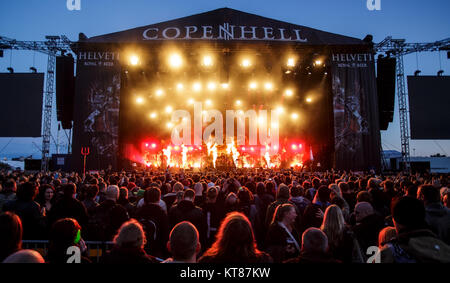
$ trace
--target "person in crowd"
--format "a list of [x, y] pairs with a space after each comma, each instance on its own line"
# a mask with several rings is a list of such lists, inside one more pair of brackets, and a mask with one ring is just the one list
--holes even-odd
[[450, 209], [444, 207], [440, 200], [440, 193], [438, 188], [432, 185], [421, 185], [418, 190], [417, 194], [417, 198], [423, 201], [425, 208], [425, 218], [427, 223], [430, 227], [433, 232], [442, 240], [450, 246]]
[[299, 186], [292, 186], [290, 189], [290, 197], [289, 201], [296, 205], [299, 215], [303, 215], [304, 212], [307, 206], [311, 203], [308, 199], [303, 196], [303, 189], [302, 187], [298, 185]]
[[17, 215], [12, 212], [6, 212], [1, 214], [0, 215], [0, 262], [10, 255], [20, 250], [22, 246], [22, 238], [23, 232], [21, 219]]
[[45, 219], [41, 212], [40, 205], [36, 202], [34, 200], [36, 196], [37, 190], [35, 183], [29, 182], [24, 182], [18, 185], [17, 192], [17, 199], [5, 203], [3, 207], [3, 211], [10, 211], [16, 214], [20, 217], [23, 227], [23, 239], [32, 240], [41, 239], [43, 230], [45, 226]]
[[[50, 233], [48, 251], [46, 259], [46, 262], [59, 264], [64, 263], [92, 263], [86, 256], [87, 247], [81, 235], [81, 227], [75, 218], [64, 218], [56, 221], [52, 226]], [[74, 247], [74, 253], [68, 252], [70, 247]], [[79, 255], [78, 260], [76, 257]]]
[[206, 220], [204, 216], [201, 208], [194, 205], [195, 193], [192, 189], [187, 189], [183, 195], [183, 199], [178, 203], [171, 208], [169, 214], [169, 218], [170, 226], [173, 227], [178, 223], [184, 221], [188, 221], [192, 223], [196, 227], [200, 234], [200, 239], [202, 243], [206, 236]]
[[170, 211], [170, 208], [181, 201], [183, 197], [184, 189], [183, 183], [177, 182], [175, 183], [174, 183], [172, 187], [172, 191], [168, 193], [164, 196], [164, 201], [165, 201], [168, 208], [168, 211]]
[[172, 257], [165, 260], [163, 263], [197, 263], [197, 256], [201, 250], [201, 245], [199, 239], [199, 234], [197, 230], [193, 224], [186, 221], [184, 221], [179, 223], [172, 229], [167, 246], [168, 251], [171, 253]]
[[257, 248], [256, 242], [250, 222], [244, 214], [237, 212], [232, 212], [226, 216], [219, 229], [216, 239], [211, 248], [208, 249], [198, 260], [199, 263], [268, 263], [272, 262], [272, 258], [266, 253]]
[[148, 241], [147, 240], [146, 250], [151, 251], [153, 255], [160, 257], [166, 257], [165, 243], [167, 242], [169, 230], [169, 221], [168, 216], [164, 210], [160, 207], [159, 203], [161, 195], [160, 189], [156, 187], [151, 187], [146, 190], [144, 194], [144, 205], [136, 210], [134, 217], [143, 225]]
[[144, 249], [146, 242], [146, 236], [142, 226], [139, 222], [134, 219], [130, 219], [130, 220], [122, 224], [116, 236], [115, 234], [113, 241], [114, 245], [113, 247], [102, 260], [102, 263], [111, 264], [121, 264], [119, 263], [134, 264], [157, 263], [161, 261], [152, 256], [148, 255]]
[[199, 182], [197, 182], [194, 186], [195, 196], [194, 203], [195, 205], [200, 207], [202, 206], [204, 201], [203, 190], [203, 184]]
[[303, 215], [302, 222], [302, 227], [301, 231], [303, 231], [310, 227], [314, 227], [319, 228], [323, 221], [323, 215], [326, 208], [330, 205], [329, 200], [331, 191], [325, 186], [320, 186], [315, 195], [313, 200], [306, 208]]
[[17, 187], [16, 183], [14, 179], [9, 179], [3, 183], [2, 189], [0, 191], [0, 211], [2, 211], [3, 205], [8, 202], [11, 201], [16, 200], [16, 195]]
[[206, 226], [206, 238], [204, 242], [206, 244], [205, 248], [209, 248], [211, 246], [215, 239], [216, 234], [219, 228], [221, 222], [225, 216], [225, 210], [223, 204], [218, 202], [217, 199], [218, 195], [218, 191], [217, 187], [210, 187], [207, 191], [205, 201], [202, 208], [203, 214], [205, 218]]
[[356, 204], [355, 209], [356, 224], [352, 229], [355, 236], [358, 241], [359, 246], [363, 255], [365, 255], [367, 250], [370, 246], [376, 246], [378, 238], [379, 233], [384, 227], [384, 218], [377, 214], [375, 212], [371, 204], [367, 202], [360, 202]]
[[379, 249], [381, 249], [388, 243], [395, 239], [396, 237], [397, 236], [395, 227], [389, 226], [387, 226], [380, 231], [378, 237], [378, 245]]
[[350, 182], [341, 182], [337, 184], [340, 189], [342, 194], [342, 198], [345, 200], [348, 205], [350, 214], [352, 213], [356, 204], [356, 194], [355, 194], [353, 186], [350, 186]]
[[41, 209], [41, 213], [45, 215], [49, 213], [54, 203], [55, 190], [52, 185], [44, 184], [39, 187], [38, 203], [40, 204]]
[[276, 209], [268, 231], [265, 244], [266, 246], [266, 250], [271, 256], [275, 262], [282, 262], [288, 259], [298, 256], [300, 249], [299, 235], [295, 227], [297, 215], [295, 206], [289, 203], [285, 203], [279, 205]]
[[284, 262], [287, 263], [305, 263], [309, 264], [314, 263], [342, 263], [337, 260], [332, 258], [328, 251], [328, 239], [325, 233], [321, 230], [317, 228], [311, 227], [306, 230], [302, 235], [302, 243], [300, 255], [298, 257], [289, 259]]
[[44, 259], [40, 253], [36, 251], [27, 249], [23, 249], [25, 250], [20, 250], [12, 254], [5, 259], [2, 263], [45, 263]]
[[442, 199], [443, 199], [443, 205], [448, 208], [450, 209], [450, 191], [446, 193], [445, 193]]
[[94, 213], [90, 220], [89, 235], [89, 240], [96, 240], [111, 241], [113, 237], [117, 232], [121, 225], [129, 219], [129, 215], [124, 207], [117, 203], [119, 196], [119, 187], [116, 185], [111, 185], [106, 189], [105, 196], [105, 200], [96, 208]]
[[395, 239], [386, 244], [380, 251], [379, 257], [382, 263], [450, 263], [450, 247], [436, 236], [428, 227], [425, 219], [426, 215], [425, 208], [422, 202], [415, 198], [405, 196], [394, 200], [391, 211], [397, 235]]
[[281, 204], [289, 203], [292, 204], [289, 200], [290, 196], [289, 189], [289, 187], [283, 184], [280, 184], [277, 194], [277, 199], [268, 206], [265, 218], [265, 227], [268, 228], [271, 224], [275, 210]]
[[99, 186], [95, 184], [94, 184], [87, 186], [86, 192], [86, 196], [84, 200], [82, 202], [86, 209], [89, 216], [91, 216], [94, 214], [96, 209], [99, 205], [96, 200], [99, 192]]
[[64, 195], [60, 200], [56, 202], [51, 211], [48, 215], [49, 219], [49, 224], [52, 225], [59, 219], [66, 218], [73, 218], [83, 227], [87, 225], [88, 219], [88, 214], [86, 209], [82, 202], [75, 198], [76, 192], [76, 186], [74, 183], [64, 184], [62, 188]]
[[252, 193], [248, 188], [244, 187], [240, 187], [237, 194], [238, 200], [238, 205], [237, 210], [247, 216], [247, 217], [250, 221], [254, 230], [260, 230], [260, 228], [256, 226], [260, 223], [259, 217], [260, 219], [260, 216], [254, 203], [254, 198]]
[[119, 204], [123, 206], [127, 211], [129, 215], [132, 215], [134, 213], [135, 207], [129, 200], [128, 195], [128, 189], [125, 187], [121, 187], [119, 193], [119, 198], [117, 202]]
[[336, 205], [330, 205], [326, 210], [324, 215], [323, 222], [320, 228], [327, 236], [329, 245], [329, 252], [331, 253], [332, 257], [344, 263], [351, 263], [355, 262], [362, 263], [363, 259], [361, 253], [358, 243], [351, 230], [346, 224], [341, 209]]

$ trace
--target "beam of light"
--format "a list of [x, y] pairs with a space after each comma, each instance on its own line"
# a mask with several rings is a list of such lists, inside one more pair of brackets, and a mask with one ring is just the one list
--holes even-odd
[[131, 57], [130, 55], [129, 61], [132, 66], [135, 66], [139, 64], [139, 57], [136, 55], [132, 55]]
[[183, 62], [182, 63], [182, 59], [180, 55], [176, 53], [170, 55], [169, 59], [169, 63], [171, 67], [176, 69], [181, 67]]
[[312, 98], [311, 97], [307, 97], [306, 100], [307, 103], [311, 103], [312, 102]]

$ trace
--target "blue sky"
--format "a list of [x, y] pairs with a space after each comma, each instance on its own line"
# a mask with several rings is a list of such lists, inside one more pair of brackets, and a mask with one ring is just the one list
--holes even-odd
[[[430, 42], [450, 37], [450, 1], [446, 0], [421, 1], [417, 0], [381, 0], [381, 11], [369, 11], [366, 7], [366, 0], [314, 0], [266, 1], [244, 0], [229, 1], [207, 0], [176, 1], [112, 0], [81, 0], [81, 11], [69, 11], [66, 7], [66, 0], [1, 0], [0, 5], [0, 35], [20, 40], [44, 40], [45, 35], [66, 35], [70, 40], [77, 41], [79, 32], [84, 32], [88, 37], [118, 31], [177, 18], [224, 7], [232, 8], [267, 17], [362, 39], [368, 34], [372, 34], [376, 43], [390, 35], [396, 38], [404, 38], [409, 42]], [[5, 52], [4, 57], [0, 59], [0, 72], [5, 72], [11, 61], [16, 72], [28, 72], [33, 63], [40, 72], [46, 71], [47, 56], [25, 51], [13, 51], [12, 58], [9, 50]], [[0, 157], [13, 153], [32, 154], [36, 157], [40, 157], [41, 138], [0, 138]], [[405, 73], [410, 76], [419, 67], [423, 75], [435, 75], [439, 68], [439, 52], [405, 56]], [[410, 140], [411, 155], [424, 156], [437, 153], [450, 155], [450, 140], [424, 141]], [[400, 150], [400, 136], [397, 101], [394, 119], [387, 131], [382, 131], [382, 139], [383, 149]], [[53, 113], [52, 147], [51, 152], [56, 153], [57, 128], [56, 114]], [[441, 67], [447, 76], [450, 72], [450, 62], [445, 53], [441, 52]], [[66, 142], [65, 133], [59, 132], [59, 142]]]

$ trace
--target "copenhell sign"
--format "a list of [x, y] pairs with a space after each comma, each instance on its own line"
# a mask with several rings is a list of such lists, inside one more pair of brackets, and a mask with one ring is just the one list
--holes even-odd
[[229, 23], [225, 23], [216, 27], [208, 25], [197, 26], [193, 25], [181, 27], [164, 27], [166, 28], [154, 27], [148, 28], [144, 30], [142, 35], [144, 40], [190, 40], [194, 39], [219, 40], [249, 40], [282, 41], [307, 42], [309, 41], [305, 38], [304, 38], [300, 29], [275, 28], [271, 27], [241, 26], [230, 25]]

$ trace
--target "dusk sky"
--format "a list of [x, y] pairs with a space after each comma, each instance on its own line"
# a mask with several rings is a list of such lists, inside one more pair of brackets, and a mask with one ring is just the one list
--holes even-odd
[[[78, 35], [81, 31], [89, 37], [138, 27], [225, 7], [231, 8], [283, 21], [362, 39], [368, 34], [372, 34], [376, 43], [390, 35], [394, 38], [404, 38], [408, 42], [432, 42], [450, 37], [450, 1], [446, 0], [421, 1], [417, 0], [381, 0], [381, 11], [369, 11], [366, 6], [366, 0], [327, 0], [305, 1], [301, 0], [283, 1], [267, 1], [245, 0], [228, 1], [208, 0], [175, 1], [113, 0], [81, 0], [81, 11], [69, 11], [66, 7], [66, 0], [16, 0], [12, 1], [0, 0], [0, 35], [19, 40], [45, 40], [45, 35], [65, 35], [72, 41], [78, 40]], [[439, 61], [439, 52], [407, 55], [405, 59], [405, 75], [412, 75], [418, 67], [422, 71], [421, 75], [435, 75], [440, 68], [444, 70], [444, 75], [450, 75], [450, 63], [445, 52], [441, 52]], [[6, 51], [0, 61], [0, 72], [7, 72], [7, 67], [12, 66], [16, 72], [28, 72], [33, 63], [39, 72], [46, 72], [47, 55], [25, 51], [12, 51]], [[33, 154], [34, 158], [40, 158], [41, 138], [0, 138], [0, 158], [10, 154], [27, 155]], [[450, 140], [424, 141], [410, 140], [411, 156], [427, 156], [438, 153], [450, 155]], [[384, 150], [400, 150], [400, 137], [397, 99], [394, 120], [387, 131], [382, 131], [382, 144]], [[51, 153], [56, 153], [57, 125], [55, 112], [53, 112], [52, 133], [55, 140], [51, 140]], [[60, 142], [65, 142], [65, 134], [60, 132]]]

